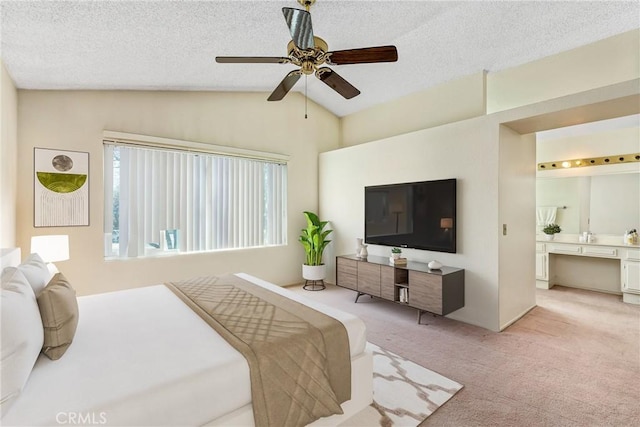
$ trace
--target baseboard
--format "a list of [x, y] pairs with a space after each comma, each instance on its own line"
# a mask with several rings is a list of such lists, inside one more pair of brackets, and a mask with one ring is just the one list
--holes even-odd
[[536, 288], [539, 289], [550, 289], [555, 285], [550, 283], [549, 281], [537, 280], [536, 281]]
[[640, 305], [640, 294], [637, 294], [623, 293], [623, 302], [626, 303]]
[[585, 287], [581, 286], [567, 285], [560, 283], [555, 283], [555, 284], [551, 286], [560, 286], [568, 288], [584, 290], [589, 291], [602, 293], [614, 295], [622, 296], [623, 293], [620, 291], [616, 291], [604, 289]]
[[526, 314], [537, 306], [536, 304], [535, 304], [525, 310], [519, 315], [514, 318], [510, 321], [500, 327], [500, 332], [507, 328], [526, 315]]

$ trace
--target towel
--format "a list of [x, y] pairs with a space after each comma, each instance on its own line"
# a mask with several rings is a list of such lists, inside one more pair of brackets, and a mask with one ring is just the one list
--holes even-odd
[[543, 227], [548, 224], [555, 223], [557, 211], [557, 207], [537, 207], [536, 212], [536, 223], [538, 227]]

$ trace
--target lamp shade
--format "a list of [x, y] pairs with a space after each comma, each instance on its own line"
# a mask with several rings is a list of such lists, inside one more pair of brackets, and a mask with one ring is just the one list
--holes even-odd
[[453, 226], [453, 218], [441, 218], [440, 221], [440, 228], [446, 229], [454, 227]]
[[69, 244], [68, 235], [45, 235], [43, 236], [33, 236], [31, 239], [31, 253], [37, 253], [46, 262], [52, 262], [68, 260], [69, 258]]

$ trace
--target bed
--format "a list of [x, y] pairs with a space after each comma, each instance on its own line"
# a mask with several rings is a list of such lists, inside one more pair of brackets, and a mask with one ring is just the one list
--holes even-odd
[[[60, 360], [51, 360], [43, 354], [39, 355], [22, 391], [0, 422], [4, 425], [100, 424], [105, 425], [193, 425], [254, 426], [249, 367], [245, 358], [210, 327], [165, 285], [151, 286], [78, 298], [79, 320], [73, 342]], [[341, 404], [343, 414], [318, 419], [310, 425], [337, 425], [370, 404], [372, 400], [372, 355], [366, 348], [366, 330], [363, 322], [357, 317], [321, 304], [255, 277], [239, 273], [237, 277], [311, 307], [340, 321], [347, 331], [351, 361], [351, 399]], [[3, 266], [15, 263], [15, 252], [11, 261], [3, 252]]]

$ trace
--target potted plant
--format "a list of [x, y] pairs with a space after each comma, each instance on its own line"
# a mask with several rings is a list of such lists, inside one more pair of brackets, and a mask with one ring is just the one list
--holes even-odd
[[396, 247], [395, 247], [391, 249], [392, 257], [394, 259], [398, 259], [400, 256], [402, 252], [400, 248]]
[[561, 230], [560, 226], [554, 223], [550, 223], [552, 224], [548, 224], [541, 230], [545, 233], [547, 241], [548, 240], [553, 240], [556, 233], [560, 233], [562, 231]]
[[301, 230], [301, 234], [299, 240], [303, 246], [306, 254], [305, 261], [303, 265], [303, 278], [312, 281], [318, 281], [322, 280], [326, 277], [325, 270], [325, 266], [322, 261], [323, 252], [326, 247], [331, 241], [326, 238], [333, 231], [330, 229], [324, 230], [329, 221], [320, 221], [317, 214], [306, 211], [304, 212], [307, 222], [307, 227]]

